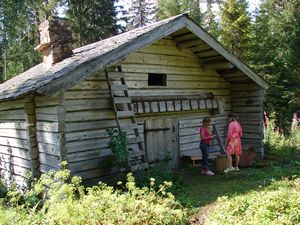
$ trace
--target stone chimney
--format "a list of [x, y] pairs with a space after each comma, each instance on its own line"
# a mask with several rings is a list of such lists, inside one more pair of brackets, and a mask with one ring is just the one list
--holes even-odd
[[57, 17], [52, 17], [47, 20], [43, 22], [39, 25], [40, 39], [40, 44], [34, 49], [42, 53], [43, 57], [43, 61], [47, 67], [51, 67], [54, 64], [72, 55], [73, 54], [72, 49], [73, 49], [72, 44], [72, 35], [70, 26], [69, 22], [65, 19]]

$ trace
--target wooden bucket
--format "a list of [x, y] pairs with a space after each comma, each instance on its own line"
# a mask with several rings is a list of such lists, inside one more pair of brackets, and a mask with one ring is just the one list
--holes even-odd
[[216, 171], [219, 173], [223, 173], [227, 166], [227, 159], [226, 155], [222, 154], [218, 154], [220, 155], [217, 155], [216, 162]]

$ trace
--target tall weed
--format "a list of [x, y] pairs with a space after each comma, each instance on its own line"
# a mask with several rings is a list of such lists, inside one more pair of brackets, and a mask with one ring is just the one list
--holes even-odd
[[23, 195], [13, 192], [9, 192], [10, 198], [10, 202], [0, 204], [0, 224], [126, 224], [182, 224], [186, 221], [187, 213], [185, 209], [177, 202], [172, 194], [165, 190], [172, 184], [169, 182], [165, 182], [156, 189], [154, 179], [151, 179], [149, 186], [140, 188], [136, 186], [135, 180], [131, 173], [127, 175], [127, 182], [123, 185], [121, 182], [118, 184], [120, 188], [116, 189], [103, 183], [92, 187], [86, 188], [82, 186], [80, 177], [71, 177], [70, 171], [64, 169], [56, 172], [52, 171], [42, 175], [40, 179], [36, 181], [32, 188]]
[[266, 152], [267, 154], [271, 154], [279, 156], [284, 159], [289, 157], [290, 159], [292, 155], [298, 156], [300, 152], [300, 131], [298, 130], [290, 129], [292, 130], [288, 133], [290, 134], [285, 134], [278, 129], [275, 125], [275, 120], [271, 119], [266, 129], [265, 128], [264, 137], [265, 135], [264, 141]]
[[230, 199], [227, 197], [222, 197], [218, 199], [218, 207], [213, 211], [209, 213], [205, 224], [222, 224], [265, 225], [282, 224], [291, 225], [300, 223], [300, 180], [299, 178], [295, 180], [289, 180], [275, 181], [268, 187], [258, 191], [253, 191], [245, 195], [237, 196]]

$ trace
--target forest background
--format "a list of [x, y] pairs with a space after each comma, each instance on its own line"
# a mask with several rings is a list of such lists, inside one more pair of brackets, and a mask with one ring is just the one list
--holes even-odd
[[81, 0], [0, 0], [0, 83], [13, 77], [41, 62], [41, 55], [33, 48], [39, 44], [38, 25], [50, 16], [61, 16], [69, 19], [72, 27], [74, 46], [78, 47], [113, 36], [131, 29], [144, 26], [156, 21], [187, 12], [191, 18], [223, 45], [247, 64], [270, 84], [265, 101], [265, 110], [275, 118], [278, 127], [283, 128], [289, 127], [294, 113], [300, 111], [300, 0], [262, 0], [255, 10], [249, 10], [249, 2], [245, 0], [119, 0], [91, 0], [87, 1]]

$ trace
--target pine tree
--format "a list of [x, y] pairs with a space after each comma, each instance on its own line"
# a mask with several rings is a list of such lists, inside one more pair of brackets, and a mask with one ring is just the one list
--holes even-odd
[[131, 6], [127, 14], [128, 23], [127, 28], [128, 30], [133, 29], [138, 27], [142, 27], [151, 23], [155, 21], [156, 5], [155, 1], [153, 0], [132, 0], [131, 2]]
[[161, 20], [187, 12], [188, 8], [187, 1], [185, 0], [157, 0], [158, 8], [157, 17], [160, 21]]
[[299, 63], [300, 53], [300, 16], [299, 12], [300, 4], [300, 0], [266, 0], [262, 5], [256, 18], [256, 24], [255, 28], [256, 32], [255, 46], [256, 52], [253, 62], [257, 71], [270, 83], [270, 87], [267, 92], [266, 103], [266, 107], [269, 112], [275, 112], [276, 118], [280, 127], [286, 127], [291, 119], [294, 112], [300, 109], [300, 67]]
[[200, 1], [198, 0], [190, 0], [188, 4], [189, 11], [189, 15], [197, 24], [202, 25], [204, 18], [204, 13], [201, 12], [200, 7]]
[[204, 23], [204, 27], [206, 31], [216, 39], [219, 40], [221, 33], [221, 28], [219, 23], [216, 19], [216, 16], [211, 7], [207, 9], [206, 15], [206, 19]]
[[221, 5], [221, 30], [222, 30], [220, 39], [222, 44], [232, 51], [231, 52], [235, 54], [241, 58], [247, 61], [247, 57], [249, 57], [249, 47], [250, 49], [249, 43], [251, 43], [252, 29], [251, 18], [249, 12], [247, 11], [248, 5], [247, 0], [225, 0]]
[[83, 1], [72, 0], [68, 0], [67, 16], [71, 21], [74, 43], [75, 46], [80, 46], [88, 44], [115, 35], [121, 27], [117, 25], [116, 10], [114, 3], [116, 1], [108, 0], [102, 0], [101, 2], [97, 0]]
[[36, 15], [36, 9], [32, 6], [32, 1], [22, 0], [17, 1], [7, 0], [1, 0], [0, 3], [0, 28], [1, 26], [0, 38], [1, 42], [0, 51], [2, 54], [2, 59], [0, 63], [1, 76], [0, 80], [5, 80], [18, 74], [38, 63], [40, 59], [39, 55], [34, 49], [35, 43], [36, 45], [38, 41], [35, 35], [37, 30], [37, 26], [34, 22]]
[[190, 14], [189, 15], [194, 21], [200, 25], [203, 23], [204, 17], [204, 13], [201, 12], [200, 5], [200, 1], [198, 0], [157, 0], [158, 6], [157, 18], [160, 20], [164, 19], [181, 14], [186, 13]]

